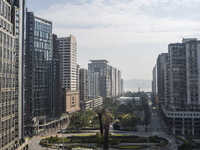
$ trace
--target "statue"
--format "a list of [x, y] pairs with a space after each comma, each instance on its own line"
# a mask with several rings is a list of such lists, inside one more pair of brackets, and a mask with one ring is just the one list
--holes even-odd
[[109, 144], [109, 138], [108, 140], [109, 132], [109, 128], [110, 118], [110, 114], [109, 114], [107, 109], [105, 108], [103, 108], [100, 114], [99, 112], [98, 114], [100, 125], [100, 133], [103, 138], [104, 136], [104, 141], [103, 148], [105, 149], [109, 149], [108, 142]]

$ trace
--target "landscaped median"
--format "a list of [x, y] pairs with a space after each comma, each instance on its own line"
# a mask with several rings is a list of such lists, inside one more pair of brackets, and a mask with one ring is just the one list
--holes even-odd
[[[51, 137], [44, 139], [41, 140], [40, 143], [42, 146], [47, 147], [62, 147], [64, 146], [66, 148], [78, 148], [76, 147], [83, 148], [87, 148], [94, 149], [100, 147], [102, 147], [103, 143], [103, 137], [98, 133], [95, 134], [97, 135], [75, 135], [67, 137], [59, 138], [57, 136], [55, 137]], [[151, 137], [143, 137], [128, 135], [110, 135], [109, 138], [109, 143], [110, 147], [118, 149], [145, 149], [148, 147], [162, 147], [168, 144], [168, 142], [166, 139], [155, 136]]]

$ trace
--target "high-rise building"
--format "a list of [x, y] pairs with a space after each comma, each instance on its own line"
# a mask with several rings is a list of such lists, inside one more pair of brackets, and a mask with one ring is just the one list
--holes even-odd
[[[33, 134], [37, 133], [39, 129], [38, 125], [45, 124], [46, 120], [49, 110], [51, 102], [51, 72], [52, 50], [52, 22], [35, 16], [32, 12], [27, 12], [26, 17], [26, 57], [25, 62], [26, 66], [25, 71], [26, 76], [25, 93], [25, 100], [26, 98], [25, 107], [25, 115], [26, 127], [28, 130], [29, 134]], [[37, 126], [36, 128], [34, 125], [35, 123]]]
[[110, 65], [110, 69], [111, 81], [111, 96], [114, 97], [116, 96], [116, 91], [115, 90], [116, 86], [116, 82], [115, 73], [116, 75], [115, 68], [111, 66]]
[[121, 72], [122, 71], [118, 70], [118, 95], [121, 95], [122, 88], [121, 85]]
[[[107, 97], [112, 97], [117, 96], [121, 94], [123, 89], [121, 79], [121, 71], [109, 65], [107, 60], [91, 60], [91, 63], [88, 64], [89, 88], [89, 96], [93, 98], [98, 96]], [[99, 90], [99, 94], [98, 92]]]
[[78, 86], [77, 79], [77, 45], [76, 38], [72, 35], [68, 36], [70, 37], [63, 37], [57, 38], [57, 39], [59, 43], [59, 53], [61, 57], [61, 61], [62, 79], [62, 87], [66, 89], [67, 90], [72, 91], [76, 91], [77, 89], [77, 84]]
[[153, 106], [156, 106], [158, 108], [157, 93], [157, 71], [156, 73], [157, 69], [157, 68], [156, 64], [153, 68], [152, 75], [153, 79], [152, 80], [152, 88], [151, 99], [153, 103]]
[[164, 72], [165, 58], [167, 55], [167, 53], [163, 53], [159, 55], [157, 59], [157, 91], [159, 103], [160, 102], [164, 100]]
[[157, 65], [155, 65], [152, 72], [152, 78], [153, 76], [152, 85], [152, 94], [155, 96], [157, 93], [157, 79], [156, 81], [157, 77], [157, 75], [156, 68], [157, 70], [156, 66]]
[[89, 98], [94, 98], [100, 96], [99, 83], [100, 85], [99, 80], [99, 72], [95, 72], [89, 71], [88, 74], [88, 94]]
[[24, 140], [24, 135], [23, 114], [24, 116], [23, 106], [24, 102], [23, 101], [23, 69], [24, 35], [24, 16], [25, 0], [16, 0], [12, 1], [4, 0], [0, 0], [0, 60], [0, 115], [0, 149], [8, 150], [9, 149], [27, 149], [28, 140]]
[[115, 83], [116, 81], [115, 86], [115, 94], [118, 95], [119, 95], [119, 77], [118, 70], [119, 69], [115, 68]]
[[[91, 63], [88, 64], [88, 68], [89, 78], [92, 79], [91, 77], [96, 73], [99, 75], [99, 85], [100, 96], [105, 97], [110, 97], [111, 95], [111, 80], [110, 71], [110, 67], [107, 63], [109, 62], [106, 60], [91, 60]], [[94, 85], [94, 87], [90, 86], [93, 84], [91, 80], [89, 86], [89, 91], [92, 92], [90, 91], [95, 91], [96, 86], [98, 86], [98, 85]], [[91, 92], [89, 95], [94, 97], [94, 94], [93, 96]]]
[[121, 94], [124, 94], [124, 81], [125, 80], [121, 79]]
[[199, 72], [200, 68], [200, 42], [196, 39], [183, 39], [183, 43], [175, 43], [169, 44], [169, 51], [165, 58], [164, 71], [164, 86], [165, 95], [164, 96], [164, 103], [162, 107], [163, 116], [168, 128], [173, 134], [192, 135], [200, 135], [200, 129], [199, 125], [200, 121], [200, 93], [199, 89], [200, 85], [200, 76]]
[[59, 44], [59, 54], [61, 58], [61, 68], [63, 95], [63, 111], [68, 113], [69, 114], [80, 110], [80, 100], [78, 86], [78, 73], [77, 56], [77, 44], [76, 39], [74, 36], [70, 35], [69, 37], [63, 37], [57, 38], [57, 40]]
[[62, 87], [61, 70], [61, 59], [59, 53], [59, 44], [57, 40], [57, 35], [53, 34], [52, 40], [53, 42], [53, 52], [51, 64], [51, 72], [50, 70], [51, 76], [50, 78], [51, 82], [51, 97], [49, 107], [49, 111], [48, 113], [52, 116], [60, 116], [60, 115], [62, 112]]
[[87, 69], [81, 68], [79, 71], [79, 83], [80, 97], [80, 101], [88, 100], [88, 73]]

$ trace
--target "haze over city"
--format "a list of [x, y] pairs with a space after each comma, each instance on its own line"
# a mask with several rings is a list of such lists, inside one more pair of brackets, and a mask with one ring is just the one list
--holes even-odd
[[200, 39], [200, 21], [200, 0], [64, 0], [0, 0], [0, 150], [22, 150], [67, 149], [78, 150], [82, 149], [101, 150], [133, 149], [148, 150], [191, 150], [200, 149]]
[[200, 1], [196, 0], [120, 0], [101, 0], [56, 0], [28, 0], [27, 4], [29, 11], [33, 11], [36, 15], [47, 19], [53, 21], [53, 32], [60, 36], [65, 36], [71, 34], [76, 36], [78, 45], [78, 63], [83, 67], [87, 68], [87, 65], [90, 59], [107, 59], [110, 63], [112, 65], [118, 68], [122, 71], [122, 76], [125, 80], [134, 79], [152, 79], [152, 69], [156, 62], [157, 57], [160, 53], [164, 53], [168, 51], [168, 43], [181, 42], [183, 38], [200, 36], [200, 15], [199, 13]]

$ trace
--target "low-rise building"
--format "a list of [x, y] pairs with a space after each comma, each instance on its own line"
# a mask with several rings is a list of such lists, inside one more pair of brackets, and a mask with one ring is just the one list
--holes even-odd
[[81, 110], [85, 111], [88, 110], [92, 110], [96, 108], [101, 107], [103, 103], [103, 98], [101, 97], [97, 97], [89, 100], [81, 101]]

